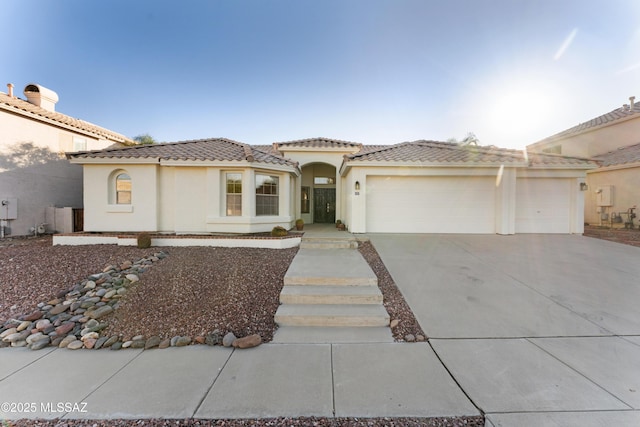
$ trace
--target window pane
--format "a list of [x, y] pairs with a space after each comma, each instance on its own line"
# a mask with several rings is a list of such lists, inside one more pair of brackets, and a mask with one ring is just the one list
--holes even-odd
[[226, 173], [226, 179], [227, 183], [226, 211], [227, 216], [242, 216], [242, 174], [238, 173]]
[[301, 213], [309, 213], [310, 205], [310, 187], [304, 186], [302, 187], [301, 188]]
[[325, 185], [334, 184], [335, 182], [335, 178], [329, 177], [314, 177], [314, 184], [321, 185]]
[[256, 175], [256, 216], [275, 215], [279, 215], [279, 201], [278, 192], [279, 178], [276, 176], [260, 175]]
[[131, 204], [131, 189], [132, 187], [130, 175], [122, 173], [116, 177], [116, 204]]
[[240, 216], [242, 213], [241, 200], [241, 195], [227, 195], [227, 216]]

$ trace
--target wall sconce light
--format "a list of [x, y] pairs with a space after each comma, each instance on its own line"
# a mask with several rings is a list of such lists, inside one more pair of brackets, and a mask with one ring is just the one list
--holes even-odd
[[580, 191], [587, 191], [588, 189], [588, 184], [584, 182], [581, 182], [580, 185]]
[[355, 190], [358, 191], [360, 190], [360, 185], [359, 181], [356, 181], [355, 184]]

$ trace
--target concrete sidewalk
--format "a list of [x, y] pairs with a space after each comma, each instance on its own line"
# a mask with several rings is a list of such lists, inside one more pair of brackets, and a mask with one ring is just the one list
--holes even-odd
[[487, 426], [640, 426], [640, 255], [640, 248], [580, 236], [558, 235], [370, 235], [371, 240], [427, 335], [436, 353], [464, 391], [485, 414]]
[[432, 417], [479, 415], [478, 411], [457, 386], [427, 343], [391, 344], [266, 344], [252, 349], [238, 350], [203, 345], [159, 350], [70, 350], [49, 348], [37, 352], [22, 348], [1, 350], [0, 378], [1, 418], [11, 420], [26, 418], [104, 419], [129, 418], [255, 418], [312, 416], [325, 417]]

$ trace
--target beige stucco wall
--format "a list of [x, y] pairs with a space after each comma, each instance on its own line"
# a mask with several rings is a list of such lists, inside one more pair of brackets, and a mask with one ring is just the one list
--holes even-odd
[[97, 150], [105, 148], [113, 144], [113, 142], [86, 135], [79, 132], [74, 132], [51, 125], [36, 121], [20, 116], [0, 111], [0, 143], [0, 152], [6, 152], [7, 148], [15, 143], [26, 142], [30, 142], [39, 147], [46, 147], [54, 153], [61, 153], [73, 151], [73, 136], [85, 139], [87, 143], [86, 150]]
[[[288, 172], [273, 171], [243, 167], [206, 167], [143, 165], [87, 164], [85, 168], [85, 231], [125, 231], [129, 232], [154, 231], [184, 234], [213, 233], [245, 233], [270, 231], [276, 224], [290, 229], [295, 218], [292, 212], [294, 205], [290, 190], [295, 187], [296, 181]], [[255, 176], [258, 172], [279, 177], [279, 216], [255, 216]], [[227, 172], [242, 173], [243, 181], [242, 216], [226, 216], [226, 185], [225, 176]], [[130, 174], [132, 181], [132, 205], [115, 205], [110, 202], [110, 188], [114, 175], [120, 170]]]
[[[84, 168], [84, 231], [95, 231], [124, 232], [131, 231], [158, 231], [157, 193], [156, 188], [158, 176], [158, 165], [111, 165], [93, 165]], [[119, 205], [115, 203], [113, 191], [115, 176], [121, 172], [127, 173], [131, 178], [132, 192], [130, 205]]]
[[[48, 222], [45, 212], [49, 206], [79, 208], [83, 208], [82, 187], [82, 166], [70, 164], [61, 153], [73, 150], [73, 135], [86, 139], [87, 149], [102, 149], [113, 143], [72, 132], [0, 110], [0, 156], [16, 159], [14, 152], [16, 144], [29, 143], [38, 148], [46, 148], [50, 154], [44, 158], [37, 152], [32, 152], [32, 157], [27, 156], [28, 166], [4, 168], [0, 161], [0, 198], [16, 198], [18, 206], [18, 218], [7, 223], [12, 235], [28, 235], [32, 227]], [[49, 225], [46, 231], [56, 231], [55, 226]]]
[[[636, 206], [640, 206], [640, 164], [633, 168], [626, 168], [607, 170], [596, 170], [587, 174], [587, 181], [589, 188], [585, 195], [585, 222], [591, 224], [597, 225], [601, 223], [601, 217], [598, 211], [596, 192], [599, 187], [608, 186], [612, 186], [613, 198], [613, 206], [602, 208], [602, 212], [610, 214], [613, 213], [626, 212], [631, 207]], [[633, 223], [638, 224], [638, 219]], [[617, 226], [623, 226], [623, 224], [617, 224]], [[636, 209], [636, 214], [640, 213]]]
[[594, 129], [584, 133], [575, 136], [541, 144], [537, 144], [530, 146], [536, 151], [541, 152], [545, 149], [558, 145], [562, 146], [561, 155], [584, 157], [588, 158], [618, 149], [618, 148], [636, 144], [640, 142], [640, 115], [632, 119], [615, 123], [609, 126]]

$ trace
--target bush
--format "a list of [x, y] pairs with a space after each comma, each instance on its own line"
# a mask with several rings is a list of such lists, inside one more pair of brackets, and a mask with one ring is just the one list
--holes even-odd
[[287, 235], [288, 233], [286, 229], [280, 226], [277, 226], [272, 229], [271, 234], [274, 237], [282, 237]]
[[150, 247], [151, 247], [151, 237], [149, 233], [144, 232], [137, 235], [137, 247], [141, 249], [146, 249]]

